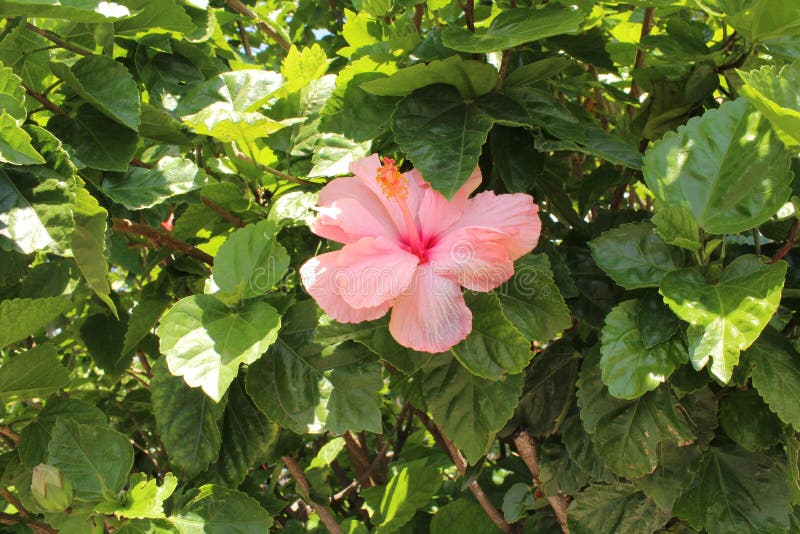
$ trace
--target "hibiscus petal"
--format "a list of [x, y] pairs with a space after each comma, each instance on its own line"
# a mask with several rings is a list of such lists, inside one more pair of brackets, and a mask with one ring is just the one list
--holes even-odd
[[428, 259], [438, 273], [454, 277], [459, 284], [471, 290], [485, 292], [490, 291], [508, 280], [514, 273], [513, 261], [509, 256], [504, 240], [508, 239], [511, 235], [496, 230], [473, 227], [454, 232], [448, 232], [428, 253]]
[[342, 298], [340, 290], [335, 282], [335, 277], [338, 270], [338, 261], [342, 251], [336, 251], [317, 256], [307, 261], [300, 269], [300, 274], [303, 286], [325, 312], [334, 319], [340, 322], [355, 323], [377, 319], [385, 314], [391, 306], [391, 298], [373, 307], [355, 309]]
[[363, 237], [380, 235], [399, 236], [398, 228], [383, 203], [372, 190], [364, 185], [361, 180], [350, 177], [334, 179], [321, 190], [318, 201], [318, 217], [312, 225], [312, 231], [320, 236], [346, 244], [354, 242]]
[[538, 213], [538, 208], [530, 195], [520, 193], [496, 195], [493, 191], [485, 191], [468, 200], [461, 219], [446, 232], [459, 232], [469, 228], [483, 228], [507, 234], [498, 240], [506, 249], [511, 260], [515, 260], [533, 250], [538, 242], [541, 229], [541, 223]]
[[404, 250], [392, 241], [383, 237], [365, 237], [357, 242], [345, 246], [340, 252], [335, 280], [343, 299], [351, 306], [358, 309], [379, 306], [388, 299], [392, 299], [407, 289], [411, 283], [419, 260], [417, 256]]
[[472, 313], [466, 305], [460, 288], [457, 282], [436, 273], [430, 263], [418, 267], [411, 287], [394, 301], [394, 305], [389, 326], [390, 332], [397, 342], [414, 350], [436, 353], [446, 351], [466, 338], [472, 328]]

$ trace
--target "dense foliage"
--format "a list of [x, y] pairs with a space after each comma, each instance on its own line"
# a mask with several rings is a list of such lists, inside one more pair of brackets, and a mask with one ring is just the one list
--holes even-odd
[[[798, 532], [800, 522], [800, 337], [797, 235], [800, 221], [797, 180], [800, 133], [800, 6], [797, 0], [426, 0], [226, 0], [0, 0], [0, 488], [6, 503], [0, 522], [8, 532], [118, 533], [383, 532]], [[421, 170], [426, 180], [449, 198], [479, 165], [485, 190], [533, 195], [544, 226], [538, 248], [515, 263], [515, 277], [492, 293], [464, 293], [474, 321], [468, 338], [443, 354], [416, 353], [394, 342], [386, 319], [346, 325], [326, 317], [301, 286], [298, 268], [308, 259], [338, 246], [309, 232], [320, 187], [373, 152]]]

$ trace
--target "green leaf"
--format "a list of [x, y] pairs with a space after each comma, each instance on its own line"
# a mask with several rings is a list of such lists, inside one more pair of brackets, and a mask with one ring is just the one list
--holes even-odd
[[751, 366], [751, 377], [753, 385], [769, 406], [785, 423], [790, 424], [795, 428], [800, 428], [800, 356], [783, 336], [768, 327], [764, 332], [743, 355], [743, 365]]
[[[204, 116], [212, 117], [216, 121], [234, 117], [238, 114], [257, 110], [280, 86], [282, 82], [281, 76], [274, 72], [254, 69], [225, 72], [203, 82], [194, 85], [182, 99], [176, 112], [179, 116], [184, 117], [202, 112]], [[207, 126], [213, 129], [213, 124]]]
[[792, 175], [789, 169], [790, 155], [773, 131], [768, 120], [750, 106], [746, 100], [740, 99], [708, 111], [703, 116], [694, 118], [676, 132], [668, 134], [654, 144], [645, 154], [643, 173], [648, 186], [660, 201], [682, 207], [690, 211], [700, 226], [711, 233], [736, 233], [753, 228], [769, 219], [788, 200]]
[[739, 91], [770, 121], [784, 143], [791, 146], [800, 144], [800, 96], [795, 89], [800, 81], [800, 62], [796, 62], [779, 70], [774, 66], [766, 66], [748, 73], [739, 71], [739, 75], [745, 83]]
[[106, 501], [94, 507], [95, 511], [105, 514], [113, 514], [119, 517], [132, 518], [151, 518], [156, 519], [165, 517], [163, 505], [165, 500], [169, 498], [175, 490], [178, 482], [177, 478], [170, 473], [164, 474], [163, 483], [159, 486], [156, 479], [147, 480], [146, 474], [138, 473], [131, 476], [130, 487], [119, 500], [123, 502]]
[[658, 466], [657, 446], [666, 440], [681, 445], [693, 440], [694, 436], [682, 413], [676, 410], [676, 402], [667, 386], [663, 386], [632, 401], [623, 400], [612, 397], [602, 382], [599, 364], [599, 351], [591, 350], [585, 357], [578, 385], [578, 404], [583, 425], [603, 463], [617, 475], [629, 478], [635, 478], [651, 472]]
[[153, 376], [150, 382], [153, 410], [160, 438], [163, 442], [172, 467], [181, 470], [188, 479], [202, 472], [211, 462], [216, 461], [222, 440], [217, 422], [223, 413], [224, 405], [215, 403], [198, 388], [189, 388], [182, 379], [173, 376], [169, 373], [162, 359], [153, 364]]
[[280, 317], [273, 307], [263, 302], [250, 302], [238, 310], [232, 310], [212, 295], [193, 295], [178, 302], [162, 317], [157, 333], [171, 373], [183, 377], [187, 384], [193, 387], [200, 386], [207, 395], [218, 403], [238, 372], [241, 363], [250, 364], [259, 359], [271, 344], [275, 342], [280, 325]]
[[22, 80], [16, 76], [11, 68], [0, 66], [0, 108], [17, 121], [19, 125], [26, 119], [28, 113], [25, 104], [25, 91], [22, 85]]
[[0, 347], [4, 347], [12, 343], [37, 333], [42, 328], [67, 310], [70, 303], [69, 295], [59, 295], [61, 296], [36, 299], [6, 299], [0, 302]]
[[696, 370], [703, 368], [711, 357], [710, 373], [724, 383], [728, 382], [739, 359], [739, 353], [751, 345], [762, 331], [777, 309], [787, 267], [785, 263], [766, 264], [761, 257], [753, 255], [742, 255], [726, 266], [717, 282], [711, 285], [697, 268], [679, 270], [668, 274], [661, 282], [660, 291], [665, 301], [676, 315], [692, 325], [689, 332], [691, 360]]
[[533, 506], [533, 491], [529, 484], [522, 483], [516, 483], [510, 487], [503, 497], [502, 510], [505, 520], [510, 523], [514, 523], [523, 517], [525, 511]]
[[49, 399], [45, 407], [37, 416], [34, 421], [22, 430], [18, 451], [20, 459], [27, 468], [31, 469], [37, 465], [46, 461], [49, 443], [54, 425], [59, 418], [72, 420], [83, 424], [98, 425], [103, 425], [107, 424], [107, 418], [101, 410], [88, 402], [72, 398], [54, 398]]
[[106, 426], [84, 425], [68, 419], [58, 418], [54, 426], [48, 449], [48, 464], [60, 470], [62, 474], [72, 482], [75, 497], [87, 501], [100, 501], [114, 497], [124, 486], [133, 465], [133, 449], [127, 437]]
[[600, 363], [603, 381], [608, 387], [610, 395], [625, 399], [635, 399], [647, 392], [655, 389], [668, 378], [681, 365], [688, 362], [686, 348], [680, 340], [672, 337], [650, 347], [645, 346], [638, 322], [640, 315], [642, 300], [629, 300], [621, 303], [611, 310], [601, 333], [601, 349], [602, 357]]
[[249, 367], [246, 379], [246, 389], [256, 405], [269, 419], [298, 433], [317, 433], [322, 431], [327, 414], [326, 408], [332, 387], [327, 377], [313, 363], [320, 358], [321, 346], [313, 343], [316, 320], [316, 305], [313, 300], [305, 300], [292, 306], [283, 317], [283, 325], [276, 341], [269, 350], [266, 356]]
[[[490, 133], [489, 138], [493, 159], [493, 172], [499, 176], [508, 191], [514, 193], [518, 192], [525, 193], [529, 192], [535, 184], [537, 176], [542, 172], [546, 158], [540, 151], [528, 149], [534, 145], [534, 140], [530, 132], [526, 129], [495, 124]], [[519, 148], [529, 148], [524, 150]]]
[[527, 255], [516, 261], [514, 267], [515, 273], [513, 278], [497, 290], [503, 313], [526, 338], [546, 343], [571, 326], [572, 318], [569, 310], [554, 281], [547, 255], [541, 253]]
[[498, 527], [494, 524], [479, 504], [467, 498], [459, 498], [438, 509], [430, 524], [430, 534], [449, 534], [453, 532], [478, 532], [482, 534], [497, 534], [501, 532]]
[[702, 245], [697, 224], [691, 212], [677, 204], [659, 204], [656, 209], [652, 221], [655, 226], [655, 232], [667, 243], [694, 252], [700, 251]]
[[[722, 12], [724, 20], [750, 41], [761, 41], [780, 36], [800, 34], [800, 6], [791, 0], [711, 0], [710, 5]], [[704, 9], [709, 9], [701, 4]]]
[[468, 370], [475, 375], [491, 380], [501, 379], [504, 375], [520, 373], [525, 367], [533, 356], [529, 343], [504, 315], [498, 298], [492, 294], [472, 293], [467, 295], [466, 301], [473, 314], [472, 330], [466, 339], [450, 349], [451, 354]]
[[508, 375], [496, 381], [486, 380], [470, 373], [456, 359], [439, 356], [430, 360], [423, 370], [422, 383], [423, 396], [434, 419], [442, 428], [445, 434], [463, 451], [468, 462], [472, 465], [479, 460], [494, 439], [495, 433], [499, 431], [512, 416], [522, 391], [523, 379], [522, 374]]
[[[446, 196], [451, 197], [470, 176], [477, 166], [481, 151], [494, 120], [472, 102], [465, 102], [454, 87], [434, 85], [415, 91], [400, 102], [393, 116], [393, 129], [396, 141], [431, 185]], [[430, 150], [430, 146], [437, 146], [437, 151]]]
[[177, 526], [181, 534], [249, 534], [259, 532], [267, 532], [272, 524], [272, 519], [256, 500], [241, 492], [229, 489], [218, 485], [208, 484], [200, 487], [198, 494], [173, 516], [169, 518], [170, 522]]
[[377, 527], [377, 532], [387, 533], [396, 531], [411, 520], [418, 509], [426, 505], [442, 484], [442, 478], [437, 468], [416, 464], [410, 464], [401, 468], [390, 480], [380, 496], [380, 500], [373, 503], [368, 498], [368, 502], [375, 511], [373, 522]]
[[0, 0], [0, 9], [6, 17], [15, 17], [20, 16], [34, 18], [50, 18], [70, 20], [75, 22], [98, 23], [110, 21], [129, 16], [130, 12], [127, 7], [116, 3], [90, 0]]
[[507, 89], [512, 88], [519, 88], [527, 86], [533, 86], [539, 82], [553, 77], [574, 64], [573, 60], [569, 58], [561, 56], [544, 58], [518, 67], [505, 78], [503, 86]]
[[[88, 284], [99, 298], [106, 304], [115, 316], [117, 316], [116, 306], [109, 296], [111, 291], [108, 279], [108, 263], [105, 256], [105, 216], [86, 226], [76, 226], [72, 234], [71, 247], [76, 263]], [[106, 215], [105, 210], [101, 212]]]
[[624, 532], [634, 534], [649, 534], [657, 530], [667, 522], [669, 516], [659, 510], [655, 503], [629, 485], [610, 486], [600, 485], [593, 485], [578, 495], [569, 507], [568, 516], [570, 532], [574, 534], [595, 534], [601, 532]]
[[370, 140], [389, 130], [391, 116], [395, 108], [397, 98], [377, 96], [370, 93], [361, 87], [364, 83], [372, 80], [385, 78], [385, 73], [368, 71], [355, 73], [349, 81], [342, 81], [344, 76], [341, 72], [337, 78], [337, 87], [326, 101], [321, 113], [320, 129], [324, 131], [337, 132], [356, 142], [362, 142]]
[[319, 44], [316, 43], [309, 47], [304, 47], [301, 53], [296, 46], [292, 45], [281, 65], [281, 73], [286, 81], [278, 92], [279, 96], [288, 95], [302, 88], [311, 82], [323, 76], [327, 72], [329, 62], [325, 52]]
[[131, 167], [124, 176], [114, 177], [107, 177], [103, 182], [103, 190], [110, 198], [131, 210], [135, 210], [147, 208], [157, 205], [174, 196], [184, 194], [202, 187], [207, 181], [205, 173], [196, 166], [191, 160], [179, 157], [165, 156], [159, 160], [153, 168]]
[[383, 96], [406, 96], [421, 88], [436, 84], [445, 84], [455, 87], [463, 98], [474, 98], [491, 92], [497, 83], [498, 75], [497, 70], [492, 66], [486, 63], [472, 60], [465, 60], [456, 55], [442, 60], [435, 60], [428, 63], [420, 63], [400, 70], [389, 76], [366, 82], [361, 84], [360, 88], [371, 94]]
[[745, 449], [756, 452], [769, 449], [779, 441], [783, 429], [783, 425], [780, 420], [767, 406], [761, 398], [756, 390], [751, 389], [743, 391], [732, 391], [720, 400], [720, 425], [729, 438]]
[[0, 112], [0, 163], [8, 163], [16, 165], [32, 165], [45, 163], [44, 158], [35, 150], [31, 144], [31, 137], [17, 123], [16, 119], [4, 109]]
[[342, 343], [329, 358], [345, 356], [347, 360], [354, 360], [343, 365], [337, 365], [326, 374], [328, 379], [333, 386], [327, 405], [328, 413], [326, 424], [329, 431], [338, 434], [348, 431], [358, 431], [365, 430], [376, 433], [382, 433], [381, 412], [381, 391], [383, 387], [380, 364], [371, 351], [356, 343]]
[[176, 120], [168, 113], [162, 109], [147, 103], [142, 103], [141, 120], [139, 127], [139, 132], [141, 136], [168, 144], [183, 145], [191, 144], [192, 140], [183, 130], [181, 123]]
[[74, 117], [63, 114], [53, 116], [48, 123], [49, 130], [61, 140], [65, 145], [69, 145], [77, 158], [87, 166], [102, 170], [115, 171], [127, 171], [129, 162], [136, 152], [137, 136], [135, 132], [109, 119], [99, 111], [88, 104], [83, 104], [77, 108]]
[[633, 481], [635, 486], [640, 489], [662, 509], [666, 512], [671, 511], [676, 501], [690, 486], [693, 478], [699, 469], [702, 458], [702, 454], [699, 448], [691, 445], [680, 447], [670, 442], [663, 442], [658, 449], [659, 467], [652, 473]]
[[197, 28], [184, 9], [173, 0], [126, 0], [125, 4], [133, 10], [135, 16], [114, 23], [114, 32], [118, 35], [141, 36], [146, 34], [163, 33], [169, 33], [179, 35], [194, 32]]
[[692, 488], [679, 499], [674, 508], [674, 514], [687, 521], [694, 528], [707, 530], [711, 532], [785, 532], [789, 526], [790, 497], [784, 477], [785, 467], [770, 456], [759, 453], [752, 453], [735, 446], [712, 447], [706, 455], [706, 459], [693, 481]]
[[97, 366], [114, 380], [118, 379], [130, 366], [132, 359], [132, 353], [122, 353], [122, 346], [127, 324], [103, 313], [99, 313], [87, 317], [81, 326], [80, 333], [87, 350]]
[[141, 107], [140, 98], [137, 86], [127, 68], [109, 57], [100, 55], [90, 55], [80, 59], [70, 67], [63, 63], [51, 63], [51, 70], [83, 99], [109, 118], [137, 132], [140, 123]]
[[349, 174], [349, 167], [351, 163], [368, 155], [370, 148], [370, 142], [358, 143], [341, 135], [333, 133], [324, 133], [319, 135], [312, 159], [313, 167], [308, 173], [308, 178], [319, 177], [330, 177]]
[[4, 236], [13, 241], [17, 249], [25, 255], [54, 245], [54, 241], [36, 211], [4, 172], [0, 169], [0, 235]]
[[134, 351], [137, 345], [154, 327], [157, 321], [170, 305], [170, 301], [166, 296], [157, 294], [146, 294], [146, 287], [142, 294], [142, 297], [132, 311], [127, 323], [127, 328], [125, 332], [121, 353], [128, 354]]
[[251, 467], [266, 461], [274, 446], [278, 435], [279, 427], [274, 423], [270, 422], [245, 393], [243, 380], [237, 379], [231, 386], [221, 424], [222, 441], [217, 462], [212, 469], [225, 484], [231, 487], [236, 487], [242, 483]]
[[618, 284], [627, 289], [635, 289], [645, 287], [657, 287], [660, 280], [668, 273], [682, 267], [682, 258], [679, 250], [666, 244], [654, 231], [654, 226], [649, 222], [635, 222], [622, 225], [606, 232], [589, 243], [592, 255], [599, 266]]
[[69, 383], [69, 371], [61, 364], [55, 347], [51, 344], [47, 343], [28, 350], [10, 359], [6, 359], [0, 369], [0, 402], [5, 404], [14, 399], [26, 400], [37, 397], [43, 398], [57, 391]]
[[541, 489], [545, 496], [555, 496], [559, 494], [574, 495], [588, 483], [588, 477], [576, 463], [570, 459], [567, 451], [560, 438], [555, 436], [543, 441], [540, 448], [540, 471], [539, 480]]
[[535, 41], [559, 34], [576, 32], [584, 18], [584, 13], [571, 7], [564, 7], [557, 5], [550, 5], [540, 9], [519, 8], [506, 10], [493, 19], [488, 29], [479, 29], [474, 33], [459, 28], [449, 27], [442, 31], [442, 40], [445, 46], [462, 52], [485, 53], [509, 49], [527, 42]]

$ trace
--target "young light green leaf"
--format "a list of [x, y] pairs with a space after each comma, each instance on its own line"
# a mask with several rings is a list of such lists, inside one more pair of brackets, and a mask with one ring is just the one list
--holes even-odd
[[25, 106], [25, 91], [22, 85], [22, 80], [14, 74], [13, 70], [9, 67], [0, 66], [0, 107], [20, 125], [22, 124], [27, 116], [27, 110]]
[[557, 5], [549, 5], [540, 9], [520, 8], [507, 10], [496, 16], [486, 30], [479, 30], [474, 33], [455, 27], [449, 27], [442, 31], [442, 40], [445, 46], [462, 52], [485, 53], [509, 49], [527, 42], [536, 41], [552, 36], [577, 31], [585, 15], [576, 8]]
[[694, 118], [676, 132], [668, 134], [654, 144], [645, 154], [643, 173], [648, 186], [660, 201], [687, 209], [702, 228], [711, 233], [735, 233], [750, 229], [768, 220], [788, 199], [793, 175], [789, 168], [790, 154], [775, 134], [767, 120], [744, 100], [740, 99], [708, 111], [703, 116]]
[[7, 174], [0, 169], [0, 235], [12, 240], [19, 251], [25, 254], [29, 254], [37, 250], [41, 250], [54, 245], [54, 241], [36, 211], [16, 187]]
[[276, 339], [281, 322], [277, 311], [271, 306], [263, 302], [249, 302], [239, 310], [230, 309], [213, 295], [194, 295], [181, 300], [162, 317], [157, 333], [171, 373], [182, 377], [190, 387], [199, 387], [215, 401], [219, 402], [238, 372], [241, 363], [249, 364], [258, 360]]
[[677, 204], [658, 204], [651, 222], [655, 225], [655, 232], [667, 243], [694, 252], [699, 251], [702, 246], [700, 239], [698, 226], [691, 212]]
[[138, 519], [156, 519], [165, 517], [163, 505], [165, 500], [169, 498], [176, 489], [178, 480], [171, 472], [164, 475], [163, 483], [159, 485], [156, 479], [147, 480], [146, 474], [138, 473], [131, 477], [129, 488], [118, 501], [105, 501], [96, 506], [93, 510], [105, 514], [113, 514], [119, 517]]
[[787, 267], [785, 261], [767, 265], [760, 256], [744, 255], [737, 258], [724, 269], [720, 278], [716, 283], [709, 283], [697, 268], [674, 271], [663, 278], [660, 285], [660, 291], [665, 301], [676, 315], [692, 325], [689, 332], [691, 360], [696, 370], [703, 368], [711, 357], [710, 373], [724, 383], [728, 382], [739, 359], [740, 351], [750, 346], [767, 324], [777, 309]]
[[141, 108], [140, 97], [137, 86], [128, 69], [110, 57], [102, 55], [90, 55], [80, 59], [70, 67], [63, 63], [52, 62], [50, 65], [53, 72], [81, 97], [109, 118], [137, 132], [140, 122]]
[[800, 144], [800, 98], [795, 88], [800, 84], [800, 60], [779, 70], [774, 66], [766, 66], [759, 70], [748, 72], [738, 72], [745, 83], [741, 88], [741, 92], [763, 115], [769, 119], [785, 144], [791, 146]]
[[395, 475], [390, 480], [380, 496], [380, 500], [375, 499], [370, 505], [375, 511], [374, 520], [377, 526], [377, 531], [387, 533], [397, 531], [410, 520], [419, 508], [423, 507], [427, 503], [440, 487], [442, 482], [438, 469], [422, 465], [411, 464], [404, 467]]
[[0, 347], [4, 347], [28, 336], [37, 334], [40, 329], [56, 318], [67, 309], [70, 304], [70, 299], [68, 295], [59, 295], [61, 296], [36, 299], [6, 299], [0, 302]]
[[32, 165], [45, 163], [44, 159], [31, 144], [31, 138], [26, 131], [21, 128], [17, 123], [16, 119], [12, 116], [4, 109], [0, 113], [0, 163], [9, 163], [15, 165]]
[[69, 383], [69, 372], [61, 363], [54, 345], [48, 343], [37, 346], [11, 358], [5, 360], [0, 370], [0, 402], [5, 404], [14, 399], [26, 400], [36, 397], [43, 398], [57, 391]]
[[110, 198], [131, 210], [137, 210], [151, 207], [161, 203], [174, 196], [184, 194], [202, 187], [208, 181], [205, 173], [196, 166], [191, 160], [179, 157], [165, 156], [158, 161], [152, 169], [137, 167], [131, 167], [123, 176], [107, 177], [103, 182], [103, 190]]
[[[393, 116], [393, 129], [397, 142], [432, 186], [450, 198], [470, 176], [477, 166], [481, 151], [494, 120], [472, 102], [465, 102], [455, 88], [441, 85], [433, 85], [415, 91], [400, 102]], [[429, 150], [434, 145], [438, 147], [436, 151]]]
[[679, 250], [666, 244], [654, 231], [654, 225], [649, 222], [635, 222], [622, 225], [606, 232], [589, 243], [595, 262], [618, 284], [627, 289], [635, 289], [645, 287], [657, 287], [660, 280], [668, 273], [682, 267], [682, 258]]
[[608, 386], [610, 394], [616, 397], [626, 399], [636, 399], [648, 391], [655, 389], [662, 383], [681, 365], [688, 362], [686, 348], [680, 340], [672, 337], [650, 347], [645, 346], [638, 322], [641, 311], [641, 301], [635, 299], [622, 302], [608, 313], [601, 335], [601, 349], [602, 357], [600, 363], [604, 383]]

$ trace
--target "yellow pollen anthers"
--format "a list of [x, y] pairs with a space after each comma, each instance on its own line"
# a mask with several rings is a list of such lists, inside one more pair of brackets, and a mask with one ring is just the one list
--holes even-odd
[[383, 165], [377, 169], [377, 175], [376, 179], [380, 186], [385, 196], [390, 199], [395, 199], [399, 201], [404, 201], [408, 195], [408, 184], [406, 179], [399, 171], [394, 160], [388, 157], [382, 157]]

